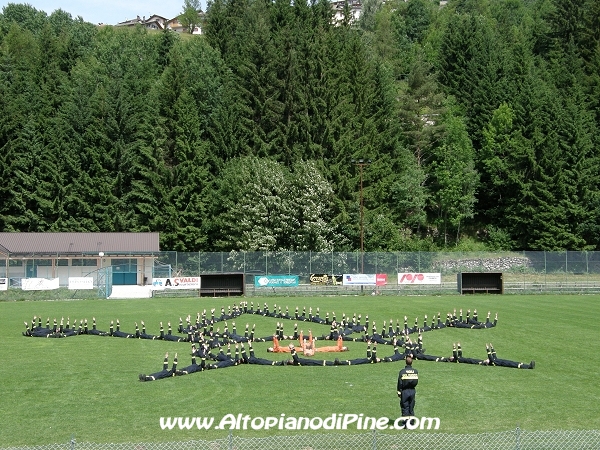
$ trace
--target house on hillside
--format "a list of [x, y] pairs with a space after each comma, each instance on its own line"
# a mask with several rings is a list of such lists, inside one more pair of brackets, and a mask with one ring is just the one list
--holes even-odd
[[[331, 2], [331, 6], [334, 12], [334, 15], [332, 20], [334, 24], [339, 24], [343, 21], [344, 17], [344, 6], [346, 2], [345, 0], [341, 0]], [[360, 0], [348, 0], [348, 6], [351, 14], [350, 23], [354, 23], [358, 21], [361, 15], [362, 11], [362, 4]]]
[[161, 16], [157, 15], [153, 15], [146, 19], [144, 15], [141, 19], [139, 14], [136, 19], [127, 20], [127, 21], [116, 24], [115, 26], [124, 27], [132, 27], [138, 25], [140, 25], [148, 29], [157, 30], [164, 30], [168, 21], [167, 19]]
[[[152, 30], [163, 30], [168, 29], [180, 33], [182, 33], [186, 31], [180, 21], [178, 16], [174, 18], [170, 19], [157, 15], [152, 15], [147, 20], [145, 16], [142, 17], [138, 16], [134, 19], [128, 20], [117, 24], [114, 26], [123, 27], [133, 27], [139, 25]], [[204, 19], [204, 12], [198, 10], [199, 22], [191, 34], [199, 35], [202, 34], [202, 29], [200, 25]]]
[[[176, 32], [181, 33], [185, 32], [186, 30], [181, 23], [178, 16], [168, 21], [166, 25], [167, 29], [170, 29]], [[198, 11], [199, 21], [198, 19], [198, 23], [191, 34], [198, 35], [204, 34], [202, 32], [202, 28], [200, 24], [203, 23], [204, 19], [205, 13], [201, 11]]]

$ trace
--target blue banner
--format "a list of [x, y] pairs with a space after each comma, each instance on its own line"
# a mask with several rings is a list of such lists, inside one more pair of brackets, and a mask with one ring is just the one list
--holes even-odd
[[265, 275], [263, 276], [255, 276], [254, 283], [255, 287], [295, 287], [299, 285], [299, 275]]

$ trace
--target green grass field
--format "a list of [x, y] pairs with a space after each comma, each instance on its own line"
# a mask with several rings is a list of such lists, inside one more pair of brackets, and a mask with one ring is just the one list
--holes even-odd
[[[77, 336], [64, 339], [23, 338], [24, 322], [37, 316], [78, 319], [96, 317], [99, 329], [108, 330], [111, 320], [120, 319], [122, 331], [134, 331], [134, 322], [144, 320], [149, 333], [159, 333], [159, 321], [172, 321], [175, 330], [181, 316], [231, 304], [235, 299], [163, 299], [0, 302], [2, 365], [0, 446], [49, 444], [74, 438], [79, 442], [142, 442], [224, 438], [227, 430], [160, 430], [160, 416], [200, 416], [220, 418], [228, 414], [258, 416], [328, 417], [334, 414], [362, 414], [372, 417], [400, 417], [396, 388], [397, 375], [404, 362], [357, 366], [311, 367], [240, 366], [144, 383], [138, 382], [138, 374], [161, 370], [164, 352], [179, 353], [179, 368], [190, 364], [190, 344], [92, 336]], [[476, 433], [511, 430], [518, 425], [524, 430], [599, 429], [600, 376], [598, 325], [600, 314], [600, 296], [553, 295], [455, 296], [440, 297], [353, 297], [249, 299], [290, 307], [320, 307], [322, 317], [328, 312], [368, 315], [381, 328], [383, 320], [409, 318], [409, 324], [440, 311], [443, 315], [454, 308], [477, 309], [481, 321], [489, 310], [500, 314], [497, 328], [477, 330], [455, 329], [434, 330], [423, 335], [427, 354], [450, 356], [453, 342], [461, 341], [465, 357], [485, 358], [485, 342], [493, 342], [499, 358], [536, 363], [535, 370], [415, 361], [420, 373], [415, 415], [441, 418], [440, 433]], [[277, 319], [246, 315], [236, 319], [238, 333], [242, 333], [246, 323], [256, 323], [257, 337], [273, 334]], [[261, 431], [233, 431], [237, 436], [254, 437], [299, 432], [275, 430]], [[350, 352], [342, 354], [344, 358], [363, 357], [367, 345], [349, 342]], [[286, 357], [265, 352], [270, 343], [255, 343], [256, 356], [278, 360]], [[328, 326], [302, 323], [298, 327], [318, 335], [328, 332]], [[392, 347], [379, 345], [378, 356], [391, 355]], [[294, 321], [284, 321], [284, 333], [292, 334]], [[331, 353], [324, 357], [332, 359], [339, 355]]]

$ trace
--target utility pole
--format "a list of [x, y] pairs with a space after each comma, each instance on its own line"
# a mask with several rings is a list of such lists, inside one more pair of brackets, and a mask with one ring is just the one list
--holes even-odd
[[360, 171], [360, 235], [360, 241], [361, 263], [361, 273], [364, 273], [364, 211], [363, 188], [363, 171], [364, 167], [369, 165], [372, 162], [369, 160], [360, 159], [358, 160], [353, 160], [352, 163], [359, 167]]

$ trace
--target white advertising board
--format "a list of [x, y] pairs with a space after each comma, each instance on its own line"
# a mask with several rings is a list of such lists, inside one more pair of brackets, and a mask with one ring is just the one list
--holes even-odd
[[21, 281], [22, 290], [53, 290], [59, 288], [59, 278], [48, 279], [44, 278], [23, 278]]
[[152, 278], [152, 290], [178, 289], [200, 289], [201, 285], [201, 277], [180, 277], [176, 278]]
[[94, 277], [68, 277], [68, 290], [90, 290], [94, 289]]
[[377, 278], [376, 274], [343, 274], [343, 285], [371, 285], [375, 286], [377, 282]]
[[417, 284], [441, 284], [441, 273], [398, 273], [398, 285]]

